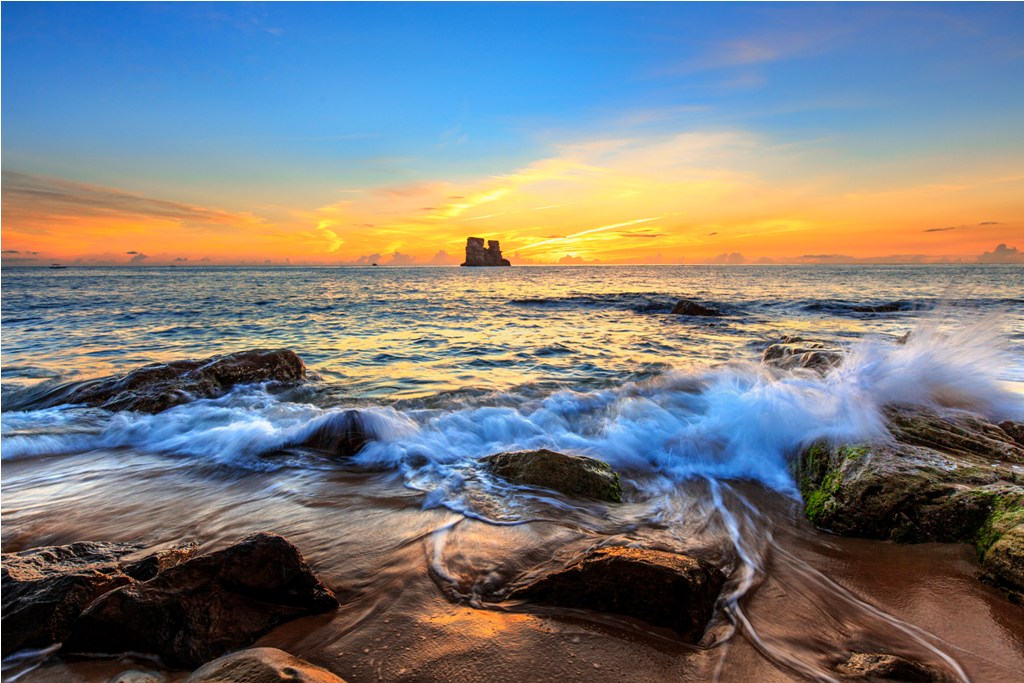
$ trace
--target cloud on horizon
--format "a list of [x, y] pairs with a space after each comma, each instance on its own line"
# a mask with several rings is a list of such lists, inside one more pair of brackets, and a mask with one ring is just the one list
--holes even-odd
[[995, 247], [994, 251], [982, 253], [977, 259], [979, 263], [996, 264], [1024, 264], [1024, 252], [1019, 251], [1016, 247], [1008, 247], [1004, 242]]
[[734, 252], [732, 253], [724, 253], [720, 254], [713, 259], [712, 259], [711, 263], [720, 264], [741, 264], [746, 263], [746, 258], [740, 253]]

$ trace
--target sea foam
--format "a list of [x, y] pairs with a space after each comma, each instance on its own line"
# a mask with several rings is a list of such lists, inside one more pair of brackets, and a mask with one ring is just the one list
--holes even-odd
[[[836, 441], [886, 437], [883, 407], [897, 403], [973, 411], [993, 419], [1020, 419], [1024, 414], [1024, 398], [999, 381], [1011, 361], [999, 335], [999, 318], [991, 315], [969, 326], [948, 330], [937, 316], [921, 322], [903, 345], [872, 337], [851, 343], [844, 364], [823, 377], [807, 371], [779, 374], [752, 362], [734, 362], [694, 372], [669, 372], [647, 381], [596, 391], [559, 390], [540, 399], [505, 394], [498, 405], [457, 405], [447, 408], [397, 410], [389, 406], [360, 407], [372, 440], [352, 461], [354, 465], [400, 471], [416, 488], [450, 488], [479, 457], [502, 451], [546, 448], [605, 459], [641, 490], [656, 491], [694, 477], [755, 480], [786, 494], [796, 495], [788, 461], [803, 448], [820, 438]], [[65, 407], [3, 414], [3, 459], [121, 447], [197, 457], [224, 465], [271, 470], [283, 461], [267, 456], [302, 443], [318, 426], [341, 410], [279, 400], [258, 386], [249, 386], [214, 400], [200, 400], [153, 415]]]

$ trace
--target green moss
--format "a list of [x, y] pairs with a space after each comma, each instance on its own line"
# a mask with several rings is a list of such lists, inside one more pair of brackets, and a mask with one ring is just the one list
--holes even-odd
[[845, 445], [839, 448], [838, 452], [841, 457], [847, 460], [857, 460], [867, 455], [869, 451], [869, 446], [865, 444], [857, 444], [855, 445]]
[[834, 470], [827, 473], [819, 486], [805, 494], [805, 514], [812, 523], [818, 524], [824, 521], [829, 507], [839, 489], [841, 480], [840, 474]]
[[983, 558], [989, 549], [1007, 532], [1016, 526], [1024, 524], [1024, 499], [1021, 495], [1012, 493], [1004, 495], [991, 491], [984, 492], [978, 491], [978, 495], [986, 494], [993, 499], [993, 507], [991, 513], [979, 529], [975, 537], [975, 546], [979, 556]]

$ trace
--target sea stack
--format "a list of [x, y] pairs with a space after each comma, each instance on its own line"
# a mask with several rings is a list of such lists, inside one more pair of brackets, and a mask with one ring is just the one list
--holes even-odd
[[466, 252], [466, 261], [460, 266], [479, 267], [512, 266], [510, 262], [502, 257], [500, 246], [498, 240], [489, 240], [486, 249], [484, 247], [484, 238], [470, 237], [467, 239]]

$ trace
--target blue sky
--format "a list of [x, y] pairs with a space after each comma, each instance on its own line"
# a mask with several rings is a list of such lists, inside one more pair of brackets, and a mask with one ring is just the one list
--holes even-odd
[[472, 184], [521, 169], [575, 145], [613, 139], [649, 139], [686, 133], [743, 132], [774, 152], [735, 161], [734, 170], [804, 180], [839, 174], [847, 192], [879, 189], [888, 181], [946, 182], [950, 173], [1019, 168], [1024, 145], [1024, 8], [1018, 3], [803, 4], [722, 3], [5, 3], [2, 8], [3, 169], [238, 211], [262, 204], [269, 217], [330, 204], [352, 189], [438, 181]]

